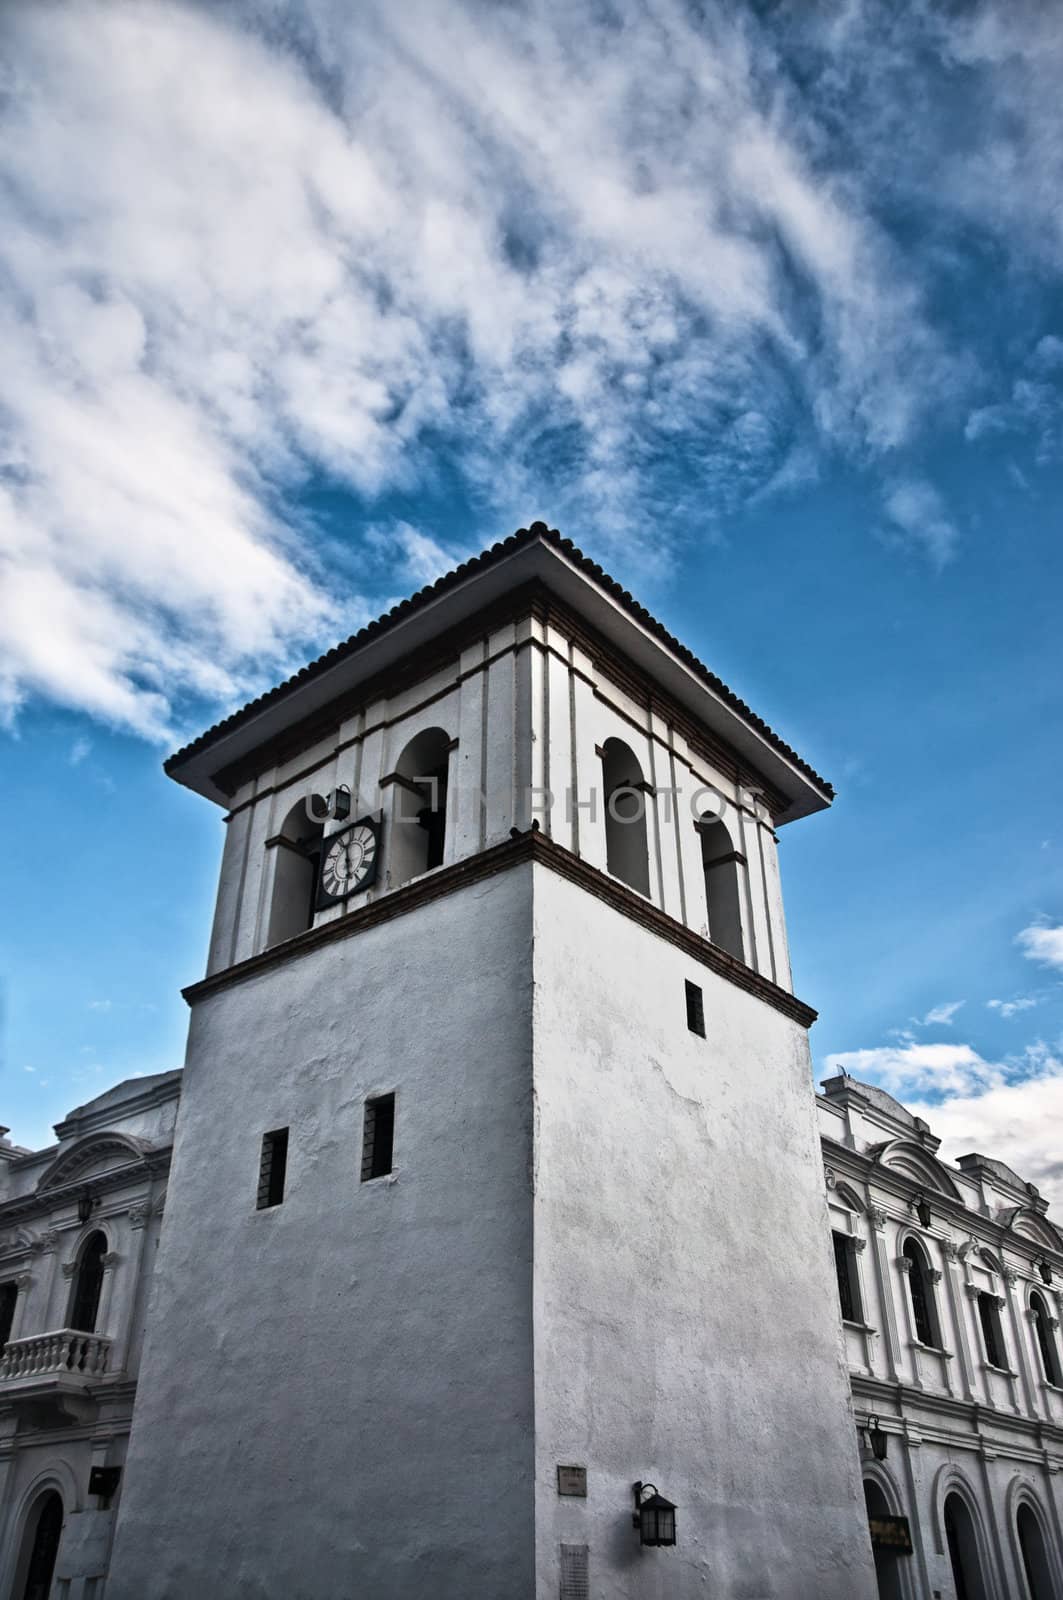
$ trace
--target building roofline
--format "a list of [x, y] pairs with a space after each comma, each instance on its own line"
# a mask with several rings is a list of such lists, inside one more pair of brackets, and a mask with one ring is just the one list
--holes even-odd
[[[230, 797], [217, 780], [217, 772], [230, 764], [235, 745], [248, 743], [236, 738], [283, 704], [294, 699], [353, 658], [377, 653], [372, 649], [409, 624], [426, 619], [428, 613], [459, 590], [486, 576], [506, 561], [540, 545], [560, 556], [559, 568], [568, 565], [636, 625], [683, 668], [706, 691], [706, 712], [715, 704], [726, 721], [745, 733], [745, 743], [758, 746], [762, 759], [789, 770], [792, 782], [779, 784], [783, 793], [797, 789], [804, 792], [788, 809], [787, 815], [799, 816], [831, 804], [834, 788], [792, 749], [777, 733], [608, 574], [559, 532], [535, 521], [414, 594], [279, 684], [225, 718], [173, 754], [163, 764], [168, 775], [222, 804]], [[209, 751], [219, 753], [216, 764], [202, 761]], [[756, 749], [742, 751], [756, 767]], [[271, 735], [263, 725], [263, 742]]]

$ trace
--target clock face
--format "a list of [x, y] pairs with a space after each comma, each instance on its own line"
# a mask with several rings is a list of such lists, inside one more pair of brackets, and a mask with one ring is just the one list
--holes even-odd
[[319, 897], [322, 904], [334, 903], [368, 887], [375, 880], [379, 843], [379, 825], [374, 818], [363, 818], [346, 829], [325, 839], [323, 848]]

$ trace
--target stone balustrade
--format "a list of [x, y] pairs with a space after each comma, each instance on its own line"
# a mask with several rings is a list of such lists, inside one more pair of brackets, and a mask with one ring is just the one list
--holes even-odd
[[99, 1335], [68, 1329], [62, 1329], [7, 1342], [0, 1357], [0, 1384], [19, 1379], [62, 1375], [88, 1379], [102, 1377], [107, 1370], [111, 1339]]

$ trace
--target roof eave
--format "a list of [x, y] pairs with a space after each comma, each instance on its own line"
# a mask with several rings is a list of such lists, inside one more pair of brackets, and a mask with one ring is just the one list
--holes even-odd
[[447, 629], [453, 628], [524, 583], [539, 580], [588, 621], [624, 655], [657, 682], [790, 802], [774, 820], [780, 825], [829, 806], [834, 792], [786, 751], [774, 735], [767, 737], [754, 723], [759, 720], [728, 703], [726, 688], [719, 692], [657, 634], [665, 631], [621, 592], [618, 598], [586, 570], [590, 563], [556, 534], [519, 541], [494, 560], [476, 563], [466, 577], [446, 584], [441, 593], [419, 596], [416, 604], [347, 651], [344, 646], [297, 678], [260, 708], [238, 716], [168, 760], [166, 770], [176, 781], [223, 806], [233, 798], [218, 782], [218, 776], [334, 700], [391, 668]]

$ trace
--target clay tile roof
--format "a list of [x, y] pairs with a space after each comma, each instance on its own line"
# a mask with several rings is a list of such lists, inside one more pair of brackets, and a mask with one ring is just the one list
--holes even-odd
[[811, 767], [711, 671], [601, 567], [556, 530], [538, 520], [467, 561], [420, 590], [285, 680], [208, 729], [164, 761], [164, 771], [171, 774], [181, 763], [309, 679], [314, 678], [468, 578], [492, 566], [519, 549], [538, 540], [559, 550], [678, 658], [734, 711], [829, 797], [834, 798], [834, 787]]

